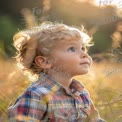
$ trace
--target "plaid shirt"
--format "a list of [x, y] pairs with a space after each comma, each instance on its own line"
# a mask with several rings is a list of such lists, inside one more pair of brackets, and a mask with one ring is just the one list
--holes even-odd
[[42, 76], [44, 77], [40, 77], [38, 81], [32, 83], [25, 91], [22, 95], [18, 97], [16, 101], [8, 110], [8, 114], [9, 122], [106, 122], [100, 118], [99, 115], [94, 106], [88, 92], [81, 83], [76, 80], [73, 79], [71, 85], [70, 83], [70, 87], [71, 91], [66, 90], [61, 84], [53, 80], [52, 80], [47, 76]]

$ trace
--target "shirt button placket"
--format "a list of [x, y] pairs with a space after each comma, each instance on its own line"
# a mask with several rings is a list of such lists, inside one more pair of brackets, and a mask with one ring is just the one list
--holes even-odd
[[76, 110], [77, 115], [76, 120], [79, 118], [79, 111], [78, 104], [78, 100], [76, 98], [74, 99]]

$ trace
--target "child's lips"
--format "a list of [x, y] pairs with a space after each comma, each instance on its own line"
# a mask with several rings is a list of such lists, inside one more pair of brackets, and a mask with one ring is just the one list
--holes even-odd
[[91, 65], [90, 64], [90, 62], [89, 61], [85, 61], [85, 62], [80, 63], [80, 65], [85, 64]]

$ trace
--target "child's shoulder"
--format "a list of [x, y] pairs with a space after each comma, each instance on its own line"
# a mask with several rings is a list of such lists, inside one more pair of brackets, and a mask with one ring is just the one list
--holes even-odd
[[50, 93], [50, 92], [49, 88], [45, 86], [45, 84], [37, 82], [36, 80], [35, 82], [33, 82], [29, 87], [28, 85], [28, 89], [27, 87], [24, 92], [18, 97], [21, 98], [27, 98], [38, 97], [42, 99], [42, 97]]
[[36, 94], [40, 96], [41, 95], [45, 95], [49, 93], [50, 91], [48, 87], [46, 86], [44, 82], [40, 82], [36, 81], [30, 85], [27, 89], [26, 91], [28, 91]]

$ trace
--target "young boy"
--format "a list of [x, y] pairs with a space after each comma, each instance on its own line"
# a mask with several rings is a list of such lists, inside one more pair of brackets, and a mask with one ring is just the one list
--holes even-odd
[[32, 73], [31, 74], [39, 76], [37, 81], [33, 82], [16, 101], [8, 110], [9, 122], [106, 122], [101, 119], [98, 113], [93, 104], [88, 92], [81, 83], [71, 77], [78, 75], [82, 75], [87, 74], [90, 68], [92, 61], [91, 57], [87, 54], [86, 50], [86, 46], [90, 43], [90, 37], [82, 31], [73, 27], [70, 27], [63, 24], [44, 24], [33, 28], [29, 30], [22, 31], [18, 33], [14, 36], [14, 45], [18, 51], [18, 54], [16, 58], [19, 65], [24, 71]]

